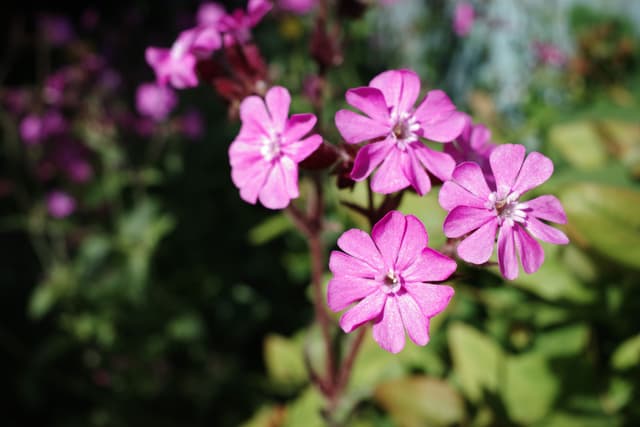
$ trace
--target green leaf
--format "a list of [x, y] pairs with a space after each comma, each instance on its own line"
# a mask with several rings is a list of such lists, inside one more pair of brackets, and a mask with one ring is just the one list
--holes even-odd
[[557, 412], [535, 425], [539, 427], [616, 427], [621, 425], [620, 419], [609, 416], [601, 415], [594, 415], [576, 414], [565, 412]]
[[452, 356], [455, 376], [466, 396], [473, 401], [478, 401], [482, 396], [483, 388], [496, 393], [498, 384], [499, 370], [504, 358], [501, 348], [489, 337], [477, 330], [463, 323], [453, 323], [448, 330], [448, 340]]
[[416, 376], [414, 377], [404, 378], [380, 384], [375, 391], [375, 401], [388, 411], [397, 425], [406, 427], [435, 426], [445, 426], [462, 422], [465, 417], [464, 401], [455, 389], [454, 389], [445, 381], [424, 376]]
[[301, 426], [308, 427], [326, 427], [326, 424], [321, 415], [321, 411], [324, 403], [322, 397], [316, 389], [312, 387], [308, 387], [296, 400], [287, 407], [286, 419], [282, 427], [297, 427]]
[[546, 360], [538, 354], [534, 353], [524, 354], [524, 355], [508, 357], [506, 361], [506, 372], [503, 384], [500, 388], [501, 395], [511, 419], [521, 424], [528, 425], [541, 419], [548, 413], [559, 391], [558, 380], [547, 364]]
[[270, 378], [280, 385], [295, 387], [304, 384], [307, 379], [307, 375], [303, 357], [303, 349], [300, 340], [295, 340], [274, 334], [269, 334], [264, 341], [264, 358], [267, 371]]
[[558, 328], [554, 330], [541, 333], [537, 338], [534, 347], [534, 351], [538, 351], [548, 357], [571, 356], [581, 353], [587, 346], [589, 338], [589, 328], [584, 324], [576, 324], [566, 327]]
[[167, 326], [167, 332], [172, 338], [178, 341], [192, 341], [202, 336], [204, 328], [201, 318], [196, 313], [185, 313], [172, 319]]
[[284, 408], [280, 406], [266, 406], [260, 408], [250, 419], [240, 425], [240, 427], [276, 427], [281, 426], [287, 413]]
[[586, 169], [590, 170], [599, 168], [605, 164], [607, 160], [607, 154], [602, 140], [591, 121], [579, 121], [575, 122], [554, 125], [549, 131], [549, 141], [552, 146], [559, 151], [566, 160], [573, 166], [579, 169]]
[[442, 225], [447, 213], [439, 204], [438, 200], [437, 191], [432, 191], [423, 197], [411, 192], [406, 192], [398, 209], [405, 214], [412, 214], [419, 218], [423, 223], [428, 232], [429, 238], [429, 247], [437, 248], [445, 244], [446, 238], [443, 232]]
[[38, 285], [31, 295], [28, 308], [29, 314], [32, 318], [38, 319], [47, 314], [58, 301], [73, 290], [76, 284], [76, 279], [72, 271], [67, 265], [61, 264], [55, 264], [48, 270], [46, 279]]
[[560, 197], [563, 203], [568, 217], [570, 234], [576, 241], [592, 248], [596, 251], [606, 256], [630, 267], [640, 268], [640, 216], [637, 211], [640, 204], [640, 192], [624, 188], [584, 183], [570, 186], [563, 190]]
[[249, 240], [252, 245], [259, 245], [264, 244], [272, 240], [285, 233], [285, 232], [294, 228], [290, 219], [285, 214], [277, 214], [268, 218], [252, 228], [249, 232], [248, 235]]
[[640, 334], [624, 341], [615, 351], [612, 356], [611, 363], [614, 368], [618, 370], [624, 370], [632, 367], [636, 365], [640, 362]]

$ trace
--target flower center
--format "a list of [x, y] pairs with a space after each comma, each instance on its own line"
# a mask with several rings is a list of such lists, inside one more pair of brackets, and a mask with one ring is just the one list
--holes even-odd
[[385, 286], [385, 292], [396, 292], [401, 286], [401, 279], [399, 275], [392, 268], [386, 275], [382, 280]]
[[418, 140], [418, 137], [416, 133], [420, 128], [420, 124], [416, 120], [414, 116], [406, 112], [399, 115], [392, 129], [392, 131], [396, 139], [396, 143], [397, 147], [404, 151], [406, 149], [407, 145], [414, 141]]
[[498, 218], [498, 224], [501, 225], [505, 223], [511, 227], [515, 222], [524, 223], [527, 217], [527, 215], [524, 210], [528, 208], [528, 204], [519, 202], [519, 194], [514, 192], [508, 194], [504, 197], [500, 197], [497, 192], [492, 192], [489, 196], [488, 209], [494, 209]]
[[260, 152], [265, 160], [268, 162], [280, 156], [281, 152], [281, 139], [280, 135], [276, 133], [276, 134], [269, 137], [265, 137], [262, 142], [262, 146]]

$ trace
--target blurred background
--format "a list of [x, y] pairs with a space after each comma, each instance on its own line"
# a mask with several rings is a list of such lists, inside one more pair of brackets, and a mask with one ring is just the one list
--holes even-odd
[[[2, 425], [99, 426], [141, 425], [172, 426], [322, 426], [320, 395], [309, 385], [302, 354], [319, 346], [308, 289], [309, 269], [305, 240], [283, 214], [243, 203], [230, 179], [227, 150], [238, 129], [234, 102], [203, 81], [198, 88], [160, 94], [167, 109], [159, 112], [141, 101], [140, 86], [156, 78], [143, 57], [146, 46], [170, 46], [180, 31], [193, 25], [200, 1], [131, 1], [125, 2], [18, 2], [2, 5], [0, 61], [0, 359]], [[483, 1], [335, 1], [334, 25], [341, 30], [341, 50], [333, 56], [320, 119], [329, 141], [338, 142], [332, 114], [345, 107], [344, 92], [387, 69], [409, 67], [420, 73], [425, 87], [445, 89], [459, 108], [490, 128], [495, 143], [519, 143], [552, 157], [556, 174], [536, 194], [556, 194], [562, 201], [570, 221], [563, 229], [573, 242], [564, 248], [545, 246], [546, 261], [538, 272], [505, 284], [496, 269], [476, 269], [460, 264], [455, 297], [447, 311], [432, 321], [430, 344], [422, 349], [410, 343], [398, 357], [384, 352], [368, 337], [356, 364], [343, 409], [351, 414], [346, 426], [640, 426], [640, 63], [640, 3], [626, 0]], [[311, 111], [317, 65], [308, 57], [317, 4], [310, 0], [304, 9], [279, 0], [253, 32], [272, 82], [290, 88], [294, 112]], [[341, 207], [339, 201], [364, 198], [364, 188], [336, 190], [334, 176], [327, 176], [329, 210], [325, 240], [329, 249], [343, 230], [356, 225], [367, 230], [367, 222]], [[435, 248], [445, 243], [441, 228], [444, 215], [434, 191], [424, 198], [408, 194], [399, 209], [422, 218]], [[226, 10], [246, 7], [245, 3], [225, 1]]]

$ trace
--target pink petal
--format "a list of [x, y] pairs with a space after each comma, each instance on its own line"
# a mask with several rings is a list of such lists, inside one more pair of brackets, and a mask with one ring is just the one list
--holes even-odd
[[337, 242], [338, 246], [346, 253], [361, 260], [370, 265], [373, 270], [384, 268], [384, 262], [378, 249], [368, 233], [358, 229], [350, 229], [341, 235]]
[[247, 131], [252, 132], [257, 135], [269, 135], [271, 127], [271, 118], [266, 108], [263, 100], [257, 96], [248, 96], [240, 103], [240, 116], [243, 127], [247, 127]]
[[563, 232], [540, 221], [532, 217], [528, 217], [526, 223], [526, 229], [535, 237], [545, 242], [556, 244], [569, 244], [569, 239]]
[[406, 226], [395, 264], [397, 270], [402, 271], [418, 257], [419, 257], [428, 244], [428, 236], [425, 228], [423, 224], [419, 219], [412, 215], [405, 216]]
[[351, 277], [334, 277], [328, 282], [327, 297], [327, 303], [331, 310], [337, 312], [346, 308], [354, 302], [363, 299], [379, 289], [379, 283], [373, 280]]
[[528, 205], [527, 214], [535, 217], [541, 219], [563, 224], [567, 222], [566, 214], [559, 200], [555, 197], [551, 195], [545, 195], [526, 201], [527, 207]]
[[279, 163], [275, 163], [270, 172], [263, 187], [260, 191], [259, 195], [259, 199], [262, 205], [270, 209], [283, 209], [290, 203], [291, 198], [288, 193], [289, 188], [288, 188], [283, 169]]
[[266, 0], [250, 0], [247, 7], [249, 26], [253, 27], [272, 9], [273, 5], [270, 1]]
[[449, 98], [446, 93], [440, 90], [433, 90], [428, 92], [423, 102], [419, 105], [414, 114], [418, 121], [421, 123], [424, 137], [431, 140], [441, 142], [448, 142], [454, 140], [462, 133], [468, 120], [467, 115], [456, 111], [456, 108]]
[[347, 143], [353, 144], [379, 137], [386, 136], [391, 131], [391, 126], [387, 123], [379, 122], [348, 110], [339, 110], [335, 116], [335, 123], [340, 133]]
[[[392, 107], [394, 113], [407, 111], [409, 109], [400, 109], [400, 106], [406, 106], [410, 100], [412, 93], [412, 89], [415, 85], [415, 81], [417, 81], [419, 92], [419, 79], [415, 73], [409, 70], [391, 70], [382, 73], [373, 78], [369, 84], [369, 86], [380, 90], [383, 94], [387, 105]], [[407, 83], [407, 94], [404, 93], [404, 87], [406, 81]], [[415, 97], [409, 106], [412, 107], [415, 102]]]
[[479, 208], [484, 208], [485, 206], [486, 200], [481, 199], [460, 186], [460, 185], [452, 181], [447, 181], [442, 186], [439, 193], [439, 202], [443, 209], [449, 211], [458, 206], [467, 206]]
[[514, 239], [514, 232], [513, 228], [507, 225], [503, 225], [500, 229], [498, 235], [498, 261], [501, 273], [504, 277], [510, 280], [517, 278], [519, 268]]
[[527, 191], [540, 185], [549, 179], [553, 172], [553, 164], [551, 160], [545, 156], [537, 152], [532, 152], [526, 158], [520, 170], [512, 190], [520, 194], [522, 194]]
[[407, 187], [411, 184], [403, 173], [403, 164], [410, 161], [407, 152], [393, 148], [389, 153], [376, 172], [371, 181], [371, 187], [375, 192], [383, 194], [389, 194]]
[[283, 131], [287, 122], [291, 100], [288, 90], [280, 86], [273, 86], [267, 93], [265, 99], [270, 114], [274, 129], [279, 132]]
[[389, 270], [395, 267], [397, 258], [405, 232], [406, 226], [406, 219], [404, 215], [397, 211], [391, 211], [375, 224], [371, 233], [373, 240], [381, 254], [385, 264], [385, 270]]
[[284, 180], [285, 189], [290, 199], [294, 199], [299, 196], [298, 181], [298, 165], [293, 160], [286, 156], [282, 156], [276, 166], [281, 169]]
[[195, 37], [191, 47], [191, 51], [202, 57], [210, 54], [221, 47], [222, 43], [222, 39], [220, 34], [216, 28], [212, 27], [201, 27], [196, 29], [195, 30]]
[[290, 117], [287, 122], [283, 132], [283, 138], [285, 143], [292, 143], [297, 141], [311, 131], [317, 121], [316, 116], [309, 113], [303, 114], [295, 114]]
[[[270, 167], [268, 168], [262, 168], [254, 170], [254, 178], [252, 179], [245, 180], [243, 186], [238, 186], [240, 189], [240, 197], [245, 201], [251, 204], [255, 204], [258, 198], [260, 192], [264, 186], [271, 169]], [[239, 179], [237, 175], [234, 175], [234, 170], [236, 174], [240, 171], [234, 168], [232, 171], [232, 178]]]
[[374, 169], [380, 165], [387, 156], [390, 150], [392, 150], [395, 144], [391, 138], [388, 138], [382, 141], [366, 145], [359, 150], [356, 156], [353, 169], [350, 174], [352, 179], [356, 181], [361, 181], [367, 178], [372, 173]]
[[309, 156], [322, 144], [323, 140], [321, 136], [317, 134], [314, 134], [306, 138], [293, 143], [288, 143], [281, 147], [282, 152], [298, 163], [305, 159]]
[[418, 160], [417, 156], [416, 156], [412, 153], [408, 154], [409, 161], [402, 164], [403, 168], [403, 173], [412, 186], [421, 197], [430, 191], [431, 187], [431, 183], [428, 175]]
[[487, 222], [496, 218], [496, 214], [492, 211], [485, 208], [477, 208], [466, 206], [458, 206], [448, 213], [443, 225], [443, 230], [446, 236], [452, 238], [458, 238], [480, 227]]
[[452, 173], [452, 179], [468, 191], [482, 199], [487, 200], [491, 191], [488, 186], [484, 177], [484, 175], [479, 165], [473, 162], [465, 162], [458, 165]]
[[169, 49], [152, 47], [148, 47], [145, 51], [145, 57], [146, 61], [151, 67], [155, 69], [160, 63], [166, 59], [169, 54]]
[[440, 313], [446, 308], [454, 294], [454, 290], [452, 287], [445, 285], [437, 285], [426, 283], [421, 283], [407, 282], [404, 286], [407, 291], [414, 299], [419, 306], [424, 316], [430, 318]]
[[418, 257], [409, 265], [400, 272], [405, 281], [414, 282], [424, 282], [443, 281], [450, 277], [457, 268], [456, 262], [450, 258], [430, 248], [424, 248]]
[[490, 165], [495, 178], [497, 191], [501, 194], [507, 193], [512, 189], [523, 162], [526, 150], [524, 146], [515, 144], [505, 144], [499, 146], [494, 149], [490, 157]]
[[427, 139], [438, 142], [446, 143], [452, 141], [458, 137], [462, 131], [465, 125], [465, 118], [462, 112], [453, 112], [447, 117], [439, 121], [427, 125], [423, 124], [422, 131], [422, 136]]
[[346, 276], [373, 279], [378, 273], [378, 269], [373, 267], [366, 262], [339, 251], [332, 251], [329, 260], [329, 268], [332, 273], [337, 276]]
[[369, 295], [353, 307], [344, 313], [339, 322], [341, 327], [345, 333], [349, 333], [362, 324], [374, 319], [380, 315], [387, 299], [387, 294], [381, 291], [377, 291]]
[[429, 340], [428, 322], [429, 322], [422, 312], [419, 306], [414, 299], [409, 293], [400, 293], [402, 294], [397, 294], [395, 298], [400, 312], [401, 318], [410, 338], [415, 344], [423, 346], [427, 344]]
[[373, 326], [373, 335], [374, 339], [383, 349], [393, 353], [397, 353], [401, 351], [405, 344], [405, 334], [401, 316], [398, 307], [396, 297], [390, 296], [386, 300], [382, 314], [376, 321]]
[[[246, 154], [232, 157], [231, 160], [232, 171], [231, 171], [233, 183], [239, 188], [251, 183], [249, 181], [259, 181], [260, 175], [264, 178], [271, 167], [270, 163], [265, 161], [259, 153], [257, 155], [251, 154]], [[230, 152], [233, 147], [239, 144], [235, 144], [230, 147]]]
[[491, 132], [485, 125], [479, 124], [474, 126], [473, 127], [470, 137], [470, 144], [471, 148], [475, 151], [481, 151], [490, 140], [491, 138]]
[[448, 153], [436, 151], [426, 146], [419, 142], [415, 142], [410, 145], [410, 147], [426, 169], [442, 181], [450, 180], [453, 171], [456, 165], [454, 159]]
[[514, 233], [516, 247], [526, 273], [530, 274], [538, 270], [544, 260], [544, 254], [543, 249], [540, 244], [527, 233], [523, 228], [518, 225], [514, 227], [515, 235]]
[[474, 264], [482, 264], [488, 261], [492, 253], [495, 242], [497, 226], [497, 218], [486, 223], [481, 227], [462, 241], [457, 248], [457, 252], [461, 259]]
[[354, 107], [357, 108], [371, 118], [382, 123], [386, 123], [390, 120], [389, 111], [384, 96], [380, 90], [372, 87], [359, 87], [347, 91], [346, 95], [346, 99], [349, 104]]

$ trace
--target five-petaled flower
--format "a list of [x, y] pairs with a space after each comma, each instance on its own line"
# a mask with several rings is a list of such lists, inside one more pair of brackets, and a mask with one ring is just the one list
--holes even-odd
[[241, 199], [254, 205], [258, 199], [266, 207], [272, 209], [286, 208], [291, 199], [298, 198], [298, 163], [305, 159], [321, 145], [323, 138], [317, 134], [302, 138], [312, 130], [317, 118], [312, 114], [296, 114], [288, 118], [290, 103], [290, 95], [286, 88], [275, 86], [268, 91], [264, 102], [259, 96], [250, 96], [244, 99], [240, 106], [240, 114], [242, 125], [239, 133], [229, 148], [229, 156], [232, 169], [231, 173], [233, 182], [240, 190]]
[[154, 69], [158, 84], [163, 85], [170, 83], [174, 88], [181, 89], [197, 86], [198, 80], [195, 69], [197, 58], [191, 49], [197, 33], [192, 30], [184, 30], [178, 37], [170, 49], [154, 47], [148, 47], [145, 52], [145, 57], [148, 64]]
[[568, 239], [564, 233], [546, 224], [542, 220], [566, 224], [566, 216], [558, 199], [550, 195], [544, 195], [525, 202], [520, 200], [523, 194], [545, 182], [553, 173], [553, 165], [550, 159], [537, 152], [532, 152], [525, 158], [525, 146], [508, 144], [496, 147], [490, 155], [490, 166], [495, 179], [495, 186], [488, 185], [479, 166], [475, 163], [465, 162], [457, 166], [452, 175], [452, 181], [445, 182], [439, 194], [440, 205], [449, 212], [443, 226], [445, 236], [452, 238], [465, 237], [457, 247], [458, 254], [463, 260], [476, 264], [482, 264], [488, 261], [492, 253], [497, 234], [498, 260], [503, 276], [511, 280], [518, 276], [518, 255], [526, 273], [536, 272], [544, 260], [544, 251], [534, 237], [546, 242], [557, 244], [568, 244]]
[[429, 320], [445, 309], [454, 293], [450, 286], [425, 283], [445, 280], [456, 270], [456, 263], [451, 259], [427, 247], [428, 235], [421, 221], [413, 216], [391, 211], [374, 226], [370, 237], [366, 232], [356, 229], [347, 230], [338, 240], [338, 245], [342, 251], [332, 251], [330, 258], [330, 269], [334, 275], [328, 285], [327, 299], [330, 308], [337, 312], [356, 304], [344, 313], [340, 320], [340, 326], [347, 333], [373, 320], [373, 337], [382, 348], [395, 354], [403, 349], [405, 342], [405, 327], [413, 343], [424, 346], [429, 340]]
[[337, 111], [335, 119], [336, 126], [347, 143], [354, 144], [374, 140], [360, 149], [356, 157], [351, 175], [355, 181], [362, 181], [378, 168], [371, 182], [372, 191], [387, 194], [412, 186], [421, 196], [431, 189], [431, 182], [425, 169], [443, 181], [449, 179], [456, 164], [449, 154], [433, 150], [422, 143], [421, 138], [444, 143], [451, 141], [460, 135], [465, 124], [465, 116], [459, 112], [444, 92], [439, 90], [429, 91], [421, 104], [417, 108], [413, 108], [420, 91], [420, 80], [415, 72], [408, 70], [392, 70], [381, 73], [372, 80], [368, 86], [347, 90], [346, 99], [349, 104], [363, 112], [366, 116], [347, 110]]

